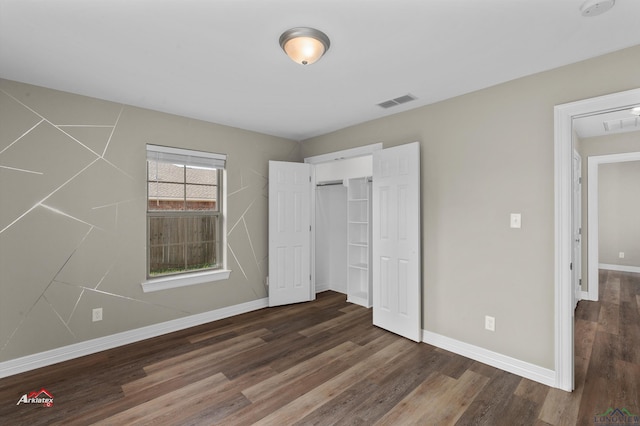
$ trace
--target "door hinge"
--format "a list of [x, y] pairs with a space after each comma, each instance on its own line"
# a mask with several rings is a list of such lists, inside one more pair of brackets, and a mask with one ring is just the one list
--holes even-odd
[[582, 233], [582, 228], [579, 228], [579, 230], [578, 234], [581, 235]]
[[579, 279], [579, 286], [583, 285], [582, 284], [582, 279]]
[[571, 261], [570, 266], [570, 270], [573, 270], [573, 264]]
[[312, 231], [312, 227], [310, 224], [309, 229], [310, 233]]
[[309, 176], [309, 181], [311, 184], [311, 176]]
[[582, 177], [579, 177], [578, 182], [580, 184], [582, 184]]

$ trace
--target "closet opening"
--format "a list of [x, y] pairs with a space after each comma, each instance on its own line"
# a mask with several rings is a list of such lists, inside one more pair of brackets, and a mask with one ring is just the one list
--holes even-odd
[[315, 268], [315, 284], [316, 292], [331, 290], [345, 294], [348, 301], [368, 308], [372, 307], [372, 278], [370, 268], [372, 255], [371, 248], [371, 188], [372, 156], [366, 156], [323, 163], [315, 165], [316, 186], [315, 195], [315, 243], [313, 244]]

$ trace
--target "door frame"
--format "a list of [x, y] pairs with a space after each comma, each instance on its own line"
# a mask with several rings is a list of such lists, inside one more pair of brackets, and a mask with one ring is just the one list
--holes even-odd
[[554, 106], [554, 215], [555, 231], [554, 301], [555, 331], [554, 341], [555, 353], [555, 387], [572, 392], [574, 385], [574, 328], [572, 302], [573, 282], [570, 268], [572, 245], [571, 207], [572, 203], [572, 179], [573, 119], [580, 117], [640, 104], [640, 88], [612, 94]]
[[[577, 176], [573, 175], [572, 185], [574, 185], [573, 192], [572, 203], [573, 239], [574, 251], [572, 275], [574, 290], [574, 311], [577, 306], [577, 304], [582, 298], [582, 293], [581, 283], [582, 273], [583, 235], [582, 230], [583, 226], [582, 203], [582, 157], [578, 150], [574, 147], [572, 160], [577, 160], [578, 164]], [[578, 191], [576, 191], [576, 176], [578, 183]], [[576, 232], [576, 222], [578, 226], [578, 232]], [[578, 250], [575, 250], [577, 244]], [[575, 173], [575, 165], [573, 170]]]
[[592, 156], [588, 158], [587, 172], [588, 178], [588, 205], [587, 209], [588, 219], [588, 269], [587, 273], [588, 279], [588, 300], [594, 301], [598, 301], [599, 281], [599, 228], [598, 224], [599, 212], [599, 182], [598, 180], [600, 164], [628, 162], [633, 161], [640, 161], [640, 152], [628, 152], [615, 154]]

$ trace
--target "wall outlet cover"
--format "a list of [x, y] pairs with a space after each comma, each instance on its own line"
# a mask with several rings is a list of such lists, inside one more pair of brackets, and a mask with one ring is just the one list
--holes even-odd
[[92, 311], [92, 321], [94, 322], [101, 321], [102, 319], [102, 308], [94, 308]]
[[511, 213], [510, 218], [510, 227], [513, 228], [521, 228], [521, 214], [519, 213]]

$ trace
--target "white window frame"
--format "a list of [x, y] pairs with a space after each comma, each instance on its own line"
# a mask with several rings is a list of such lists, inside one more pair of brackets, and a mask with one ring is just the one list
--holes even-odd
[[[159, 153], [162, 159], [188, 159], [189, 164], [199, 165], [214, 164], [221, 168], [222, 184], [220, 189], [221, 205], [220, 214], [222, 218], [220, 225], [222, 240], [220, 246], [222, 260], [220, 269], [204, 270], [149, 278], [140, 283], [144, 293], [187, 286], [200, 284], [228, 279], [231, 272], [227, 267], [227, 197], [226, 174], [226, 155], [178, 148], [147, 144], [146, 148], [147, 152]], [[149, 248], [149, 236], [145, 234], [147, 257]], [[148, 272], [148, 265], [145, 261], [145, 277]]]

